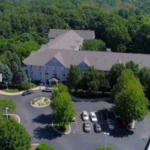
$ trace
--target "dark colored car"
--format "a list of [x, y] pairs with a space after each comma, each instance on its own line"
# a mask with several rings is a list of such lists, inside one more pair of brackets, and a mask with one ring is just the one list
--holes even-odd
[[97, 133], [101, 132], [101, 128], [100, 124], [96, 123], [92, 126], [94, 126], [94, 131]]
[[103, 120], [107, 120], [108, 116], [108, 110], [106, 108], [104, 111], [103, 109], [102, 116]]
[[83, 123], [83, 129], [84, 131], [89, 133], [91, 131], [91, 127], [90, 123]]
[[25, 96], [33, 93], [33, 91], [31, 90], [27, 90], [23, 92], [22, 95], [23, 96]]

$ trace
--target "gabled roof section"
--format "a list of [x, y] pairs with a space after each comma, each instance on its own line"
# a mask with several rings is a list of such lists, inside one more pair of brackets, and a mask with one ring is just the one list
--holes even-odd
[[75, 30], [69, 30], [69, 31], [58, 36], [52, 41], [48, 43], [48, 48], [51, 49], [60, 49], [71, 50], [69, 49], [75, 50], [79, 50], [81, 45], [82, 45], [84, 39], [75, 32], [73, 31]]
[[59, 52], [57, 52], [55, 56], [53, 58], [57, 59], [57, 61], [59, 61], [64, 67], [65, 65], [65, 64], [61, 53]]
[[[95, 32], [91, 30], [72, 30], [75, 32], [85, 40], [92, 39], [96, 38], [95, 37]], [[54, 39], [58, 36], [67, 32], [71, 30], [67, 29], [50, 29], [48, 36], [49, 39]]]
[[91, 65], [86, 57], [84, 57], [84, 58], [81, 62], [80, 64], [83, 63], [87, 65], [87, 66], [91, 66]]

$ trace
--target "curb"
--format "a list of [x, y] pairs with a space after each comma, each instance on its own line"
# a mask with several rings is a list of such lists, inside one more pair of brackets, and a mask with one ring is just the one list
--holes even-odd
[[[25, 90], [19, 92], [13, 93], [11, 93], [0, 90], [0, 94], [2, 95], [9, 96], [17, 96], [22, 94]], [[39, 90], [43, 88], [40, 86], [30, 89], [34, 91]]]
[[[15, 116], [16, 117], [18, 121], [16, 121], [20, 124], [21, 123], [21, 119], [19, 115], [15, 114], [6, 114], [9, 116]], [[5, 114], [4, 114], [5, 116], [7, 115]]]

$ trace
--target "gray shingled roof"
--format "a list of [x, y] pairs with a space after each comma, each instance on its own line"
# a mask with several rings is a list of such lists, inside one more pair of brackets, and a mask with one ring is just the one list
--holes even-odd
[[[90, 30], [72, 30], [74, 31], [79, 35], [85, 40], [90, 39], [94, 39], [95, 37], [95, 32]], [[69, 31], [71, 30], [69, 29], [50, 29], [48, 36], [49, 39], [54, 38], [55, 38], [60, 35]]]
[[[150, 66], [150, 55], [141, 54], [125, 53], [107, 52], [100, 52], [82, 51], [76, 51], [70, 50], [72, 51], [64, 50], [50, 50], [46, 49], [48, 50], [42, 51], [34, 52], [27, 58], [23, 61], [25, 65], [42, 66], [49, 62], [52, 58], [56, 58], [61, 63], [63, 59], [63, 65], [68, 68], [73, 64], [78, 65], [86, 59], [86, 62], [92, 66], [99, 70], [104, 70], [109, 71], [112, 66], [112, 65], [120, 62], [125, 63], [131, 60], [139, 64], [140, 67], [143, 67]], [[55, 56], [57, 56], [57, 53], [61, 54], [61, 60], [58, 59], [60, 58]]]
[[60, 49], [71, 50], [69, 49], [79, 50], [81, 45], [82, 45], [82, 44], [84, 40], [81, 36], [80, 36], [73, 30], [69, 30], [69, 31], [62, 34], [58, 36], [53, 40], [47, 44], [48, 48], [51, 49]]

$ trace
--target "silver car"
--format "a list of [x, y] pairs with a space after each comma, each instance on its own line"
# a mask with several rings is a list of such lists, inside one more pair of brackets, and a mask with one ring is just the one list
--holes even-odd
[[83, 130], [88, 133], [91, 131], [91, 126], [89, 122], [85, 123], [83, 123]]
[[89, 121], [89, 113], [87, 111], [83, 111], [81, 115], [81, 116], [84, 122], [85, 121]]

